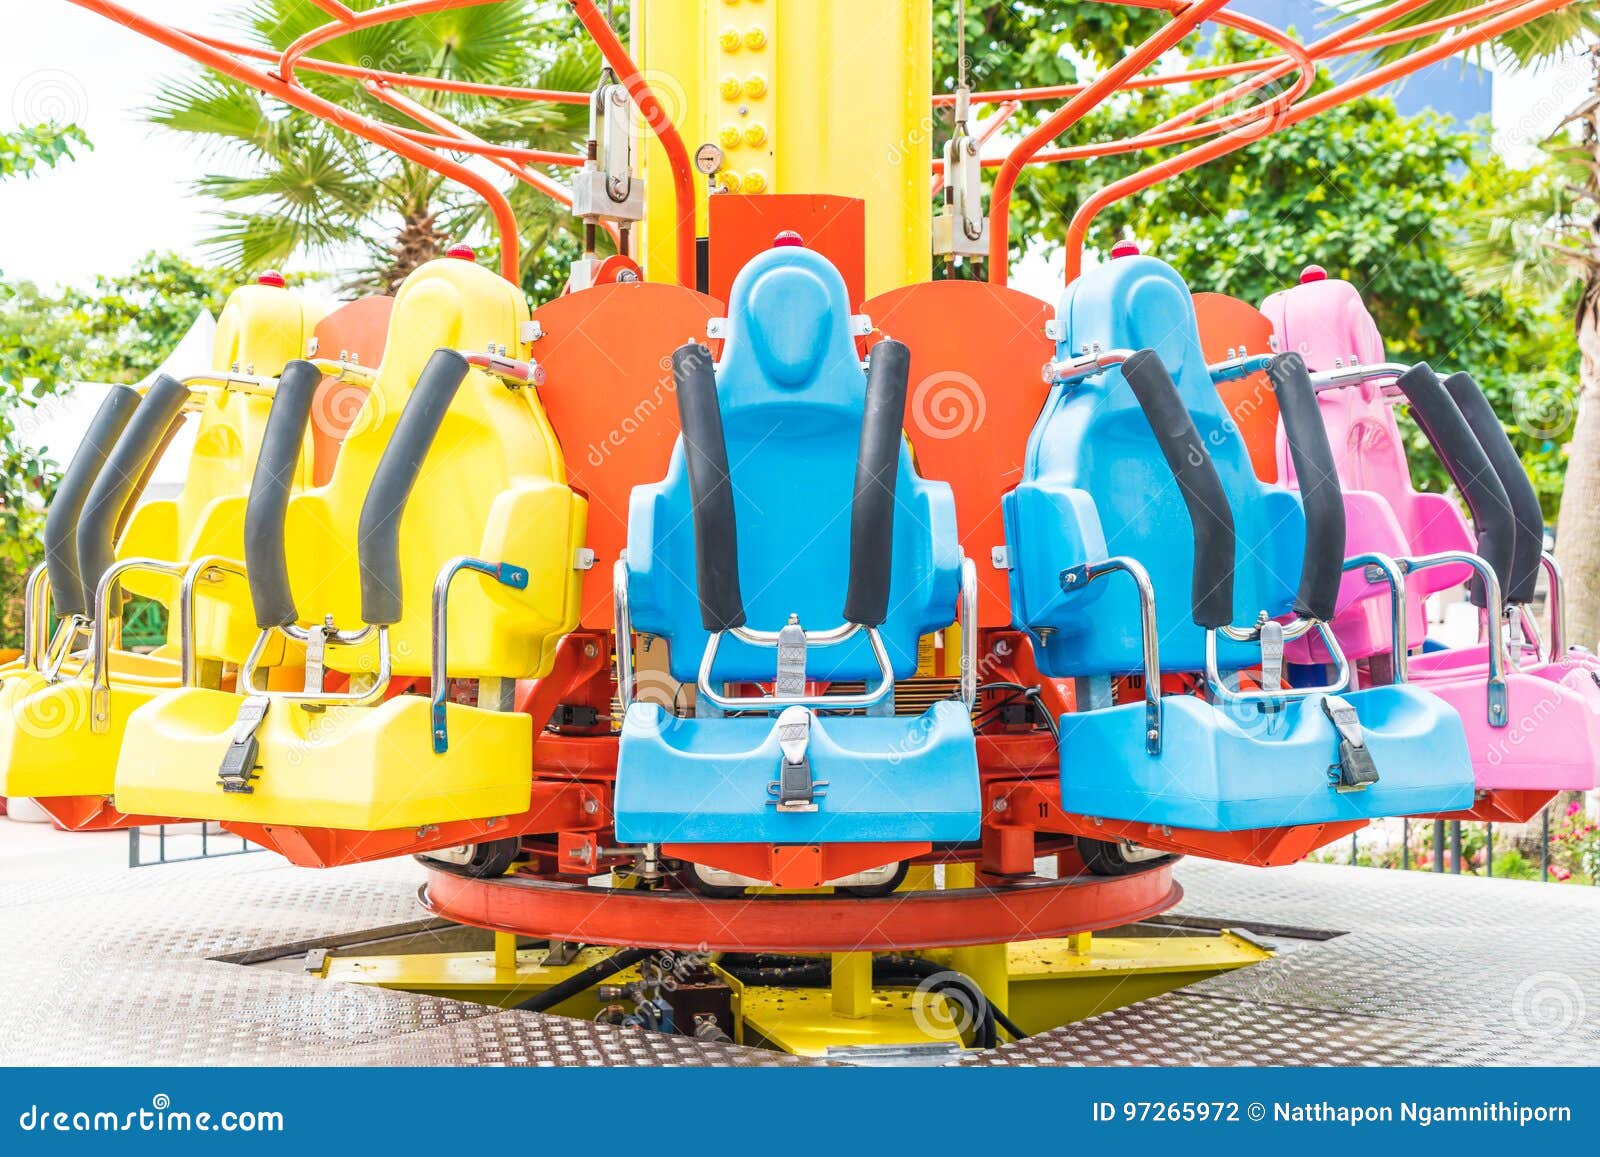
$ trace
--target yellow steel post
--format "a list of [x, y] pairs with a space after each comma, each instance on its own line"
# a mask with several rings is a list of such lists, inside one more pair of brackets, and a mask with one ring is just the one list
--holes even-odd
[[505, 973], [514, 975], [518, 967], [517, 946], [517, 936], [513, 933], [496, 931], [494, 935], [494, 962], [496, 974]]
[[[866, 293], [871, 296], [928, 278], [931, 260], [931, 5], [929, 0], [695, 0], [633, 0], [632, 54], [693, 152], [702, 144], [715, 143], [725, 152], [717, 187], [743, 193], [823, 193], [862, 198], [866, 203]], [[647, 209], [639, 255], [650, 280], [671, 280], [676, 261], [671, 173], [664, 152], [646, 130], [643, 163]], [[697, 175], [697, 230], [706, 233], [706, 181]]]
[[1085, 931], [1070, 935], [1067, 939], [1069, 953], [1082, 956], [1091, 955], [1093, 948], [1093, 933]]
[[857, 1019], [866, 1017], [871, 1010], [873, 989], [872, 980], [872, 953], [865, 951], [832, 953], [831, 982], [832, 1008], [835, 1015], [846, 1018]]

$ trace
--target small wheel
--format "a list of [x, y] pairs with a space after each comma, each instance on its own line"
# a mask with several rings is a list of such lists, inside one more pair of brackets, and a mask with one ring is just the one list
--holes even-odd
[[1123, 876], [1142, 870], [1157, 862], [1178, 858], [1173, 855], [1139, 847], [1120, 841], [1105, 841], [1079, 836], [1076, 841], [1079, 854], [1089, 872], [1101, 876]]
[[462, 872], [474, 878], [483, 879], [496, 878], [505, 874], [515, 862], [521, 852], [521, 840], [517, 836], [478, 844], [471, 846], [470, 857], [461, 863]]
[[742, 886], [712, 884], [704, 879], [698, 871], [698, 866], [692, 863], [684, 863], [678, 874], [678, 879], [690, 890], [704, 897], [712, 899], [738, 899], [745, 897], [746, 889]]
[[840, 886], [835, 888], [836, 894], [860, 898], [877, 898], [893, 893], [904, 881], [909, 871], [909, 861], [900, 861], [897, 866], [895, 873], [887, 880], [881, 883], [861, 886]]

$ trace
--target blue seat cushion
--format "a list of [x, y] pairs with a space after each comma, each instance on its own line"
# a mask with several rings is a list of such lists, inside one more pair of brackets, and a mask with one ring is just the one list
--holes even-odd
[[1363, 791], [1341, 793], [1332, 789], [1328, 772], [1338, 759], [1338, 734], [1322, 710], [1320, 696], [1290, 701], [1269, 715], [1250, 705], [1218, 706], [1192, 696], [1163, 697], [1163, 745], [1159, 756], [1145, 753], [1145, 705], [1141, 702], [1060, 717], [1062, 806], [1069, 813], [1208, 831], [1236, 831], [1429, 813], [1470, 807], [1475, 793], [1465, 731], [1459, 717], [1438, 697], [1411, 686], [1387, 686], [1346, 693], [1343, 697], [1355, 706], [1380, 779]]
[[677, 719], [655, 704], [636, 702], [627, 710], [620, 740], [614, 804], [617, 840], [623, 843], [768, 843], [801, 844], [916, 841], [968, 842], [980, 835], [981, 805], [974, 736], [968, 714], [960, 703], [945, 699], [918, 717], [816, 716], [812, 722], [808, 754], [814, 780], [828, 782], [814, 812], [777, 812], [767, 786], [778, 778], [781, 758], [773, 716]]

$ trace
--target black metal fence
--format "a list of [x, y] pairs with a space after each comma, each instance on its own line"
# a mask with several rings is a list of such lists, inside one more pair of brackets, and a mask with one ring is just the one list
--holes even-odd
[[1344, 851], [1331, 847], [1315, 859], [1355, 865], [1582, 884], [1600, 884], [1600, 825], [1584, 800], [1559, 796], [1525, 824], [1415, 819], [1381, 821], [1351, 836]]
[[232, 833], [212, 832], [208, 822], [176, 825], [157, 825], [150, 827], [129, 829], [129, 867], [133, 868], [228, 857], [265, 850]]

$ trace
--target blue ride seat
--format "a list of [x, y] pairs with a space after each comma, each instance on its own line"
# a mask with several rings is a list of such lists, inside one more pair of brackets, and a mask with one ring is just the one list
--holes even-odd
[[[1004, 499], [1016, 626], [1029, 632], [1044, 676], [1080, 678], [1079, 711], [1060, 718], [1062, 805], [1075, 814], [1211, 831], [1238, 831], [1404, 815], [1471, 804], [1472, 778], [1462, 721], [1440, 698], [1406, 685], [1348, 691], [1349, 668], [1339, 657], [1336, 676], [1326, 687], [1282, 687], [1273, 673], [1262, 692], [1241, 690], [1237, 674], [1262, 665], [1262, 622], [1286, 624], [1290, 639], [1315, 628], [1326, 640], [1344, 564], [1343, 507], [1310, 381], [1297, 355], [1275, 358], [1268, 374], [1297, 438], [1297, 465], [1318, 484], [1300, 494], [1259, 481], [1204, 361], [1191, 294], [1174, 270], [1155, 258], [1132, 255], [1094, 269], [1065, 289], [1058, 308], [1056, 384], [1032, 434], [1022, 483]], [[1161, 672], [1203, 672], [1210, 698], [1159, 695]], [[1111, 705], [1111, 678], [1143, 674], [1147, 701]]]
[[[916, 673], [919, 639], [954, 622], [958, 596], [975, 597], [971, 568], [960, 555], [951, 488], [917, 476], [901, 432], [910, 354], [896, 341], [880, 342], [865, 373], [856, 349], [844, 280], [827, 259], [803, 247], [784, 244], [754, 258], [733, 283], [722, 358], [693, 343], [675, 352], [673, 366], [683, 427], [664, 480], [632, 491], [626, 554], [618, 568], [619, 670], [625, 701], [631, 697], [629, 642], [634, 631], [666, 642], [671, 677], [698, 686], [695, 718], [680, 718], [651, 703], [629, 702], [621, 732], [614, 803], [617, 840], [626, 843], [760, 843], [965, 842], [979, 837], [981, 807], [970, 702], [941, 701], [917, 717], [893, 715], [893, 682]], [[771, 694], [729, 696], [727, 684], [774, 684]], [[821, 696], [819, 683], [861, 683], [860, 693]]]

